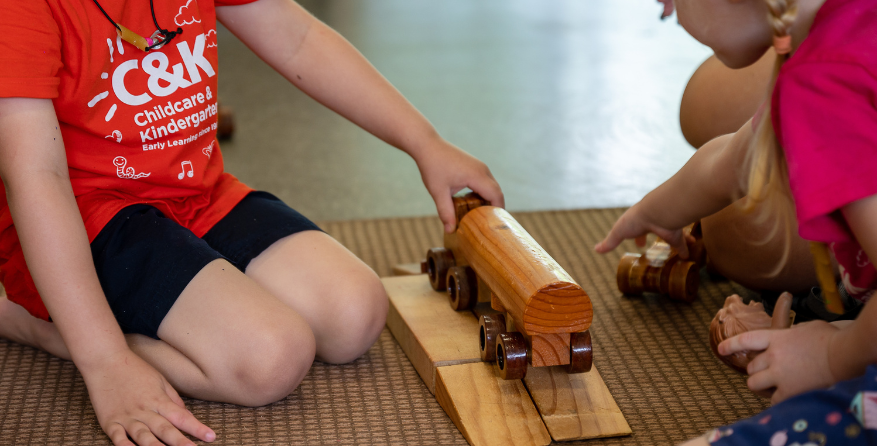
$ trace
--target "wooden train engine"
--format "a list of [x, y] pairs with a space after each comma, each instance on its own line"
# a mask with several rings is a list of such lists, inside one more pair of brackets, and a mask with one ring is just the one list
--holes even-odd
[[700, 223], [696, 222], [683, 230], [689, 250], [689, 256], [687, 260], [680, 258], [677, 252], [666, 242], [659, 239], [647, 250], [646, 255], [631, 253], [624, 254], [619, 263], [617, 271], [617, 284], [620, 291], [627, 295], [639, 296], [646, 292], [664, 294], [675, 300], [692, 302], [696, 299], [699, 286], [699, 272], [706, 262], [706, 256]]
[[505, 379], [519, 379], [525, 376], [528, 364], [536, 367], [566, 365], [569, 373], [589, 372], [592, 362], [592, 349], [589, 329], [594, 315], [588, 294], [549, 256], [511, 215], [503, 209], [487, 205], [483, 199], [473, 193], [454, 200], [458, 225], [454, 233], [445, 235], [445, 247], [429, 249], [425, 266], [432, 286], [437, 291], [448, 290], [451, 306], [456, 310], [470, 310], [479, 302], [488, 302], [493, 311], [476, 311], [480, 316], [480, 345], [482, 361], [497, 361], [500, 376]]

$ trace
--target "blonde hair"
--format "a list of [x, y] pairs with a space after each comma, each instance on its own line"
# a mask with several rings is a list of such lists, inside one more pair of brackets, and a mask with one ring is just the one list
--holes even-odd
[[[777, 139], [772, 120], [771, 105], [771, 98], [780, 69], [789, 56], [778, 53], [768, 91], [767, 100], [757, 125], [754, 138], [747, 152], [746, 161], [749, 167], [746, 189], [748, 193], [743, 209], [750, 212], [758, 208], [757, 222], [762, 223], [775, 216], [770, 232], [761, 243], [767, 243], [780, 231], [784, 237], [784, 246], [783, 255], [777, 267], [768, 275], [775, 276], [780, 272], [787, 262], [791, 246], [792, 233], [797, 228], [794, 204], [789, 186], [788, 170], [784, 153]], [[765, 0], [769, 12], [768, 17], [774, 36], [774, 41], [788, 39], [797, 14], [797, 0]]]

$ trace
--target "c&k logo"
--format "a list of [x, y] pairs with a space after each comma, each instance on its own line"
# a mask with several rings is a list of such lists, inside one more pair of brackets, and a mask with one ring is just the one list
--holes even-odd
[[[123, 62], [115, 70], [112, 75], [112, 86], [115, 94], [121, 102], [131, 106], [142, 105], [154, 99], [149, 93], [157, 97], [165, 97], [172, 94], [179, 88], [186, 88], [201, 81], [200, 68], [210, 77], [215, 76], [215, 71], [203, 54], [205, 47], [205, 35], [202, 33], [195, 38], [194, 49], [190, 50], [187, 42], [183, 41], [176, 45], [183, 62], [171, 66], [169, 71], [169, 60], [165, 54], [157, 51], [149, 53], [142, 61], [142, 71], [149, 75], [147, 83], [148, 92], [138, 94], [130, 92], [125, 85], [125, 76], [129, 71], [138, 69], [138, 60], [134, 59]], [[188, 80], [184, 78], [183, 65], [189, 76]]]

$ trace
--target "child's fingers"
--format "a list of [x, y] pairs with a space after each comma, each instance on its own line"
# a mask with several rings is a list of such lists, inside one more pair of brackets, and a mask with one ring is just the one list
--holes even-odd
[[[159, 409], [158, 414], [162, 420], [166, 420], [166, 422], [174, 428], [173, 431], [179, 433], [178, 429], [206, 442], [211, 442], [215, 440], [216, 436], [214, 431], [202, 423], [192, 414], [188, 411], [174, 404], [168, 404]], [[171, 445], [177, 443], [167, 443]]]
[[107, 436], [108, 435], [115, 446], [136, 446], [129, 439], [126, 431], [124, 427], [120, 424], [112, 423], [114, 424], [106, 429]]
[[757, 351], [766, 350], [769, 344], [770, 330], [755, 330], [738, 335], [728, 339], [719, 344], [718, 350], [721, 355], [725, 356], [742, 351]]
[[165, 387], [165, 392], [168, 396], [176, 405], [185, 410], [186, 410], [185, 403], [179, 395], [174, 388], [167, 384]]
[[136, 419], [130, 419], [125, 425], [125, 430], [130, 438], [134, 441], [134, 443], [140, 446], [150, 446], [155, 445], [158, 440], [149, 426], [145, 423]]
[[769, 364], [769, 359], [768, 355], [764, 354], [758, 354], [747, 366], [747, 374], [752, 375], [756, 374], [768, 368]]
[[143, 422], [147, 425], [151, 434], [165, 444], [171, 446], [195, 446], [193, 442], [184, 436], [177, 427], [176, 427], [165, 417], [155, 413], [143, 417]]
[[777, 386], [774, 378], [768, 369], [766, 370], [750, 376], [747, 381], [748, 388], [754, 392], [758, 393]]
[[790, 314], [793, 301], [793, 296], [787, 292], [783, 292], [778, 299], [774, 307], [774, 311], [772, 317], [771, 328], [782, 329], [791, 327], [791, 321]]
[[598, 243], [594, 247], [595, 251], [601, 254], [604, 254], [611, 251], [617, 247], [623, 240], [623, 238], [619, 237], [614, 230], [607, 234], [605, 239]]
[[635, 237], [634, 241], [637, 246], [641, 248], [646, 246], [647, 240], [647, 236], [645, 235], [640, 235], [642, 236]]
[[504, 195], [497, 181], [488, 173], [486, 179], [470, 186], [471, 189], [489, 202], [491, 206], [503, 208], [505, 207], [504, 199]]
[[682, 231], [680, 230], [667, 230], [662, 228], [654, 227], [651, 228], [654, 233], [666, 242], [673, 248], [675, 249], [679, 256], [683, 259], [687, 259], [689, 255], [688, 250], [688, 246]]
[[453, 192], [452, 192], [446, 190], [441, 192], [433, 194], [431, 190], [430, 192], [435, 202], [437, 211], [440, 219], [443, 223], [445, 232], [450, 233], [456, 229], [456, 218], [452, 198]]

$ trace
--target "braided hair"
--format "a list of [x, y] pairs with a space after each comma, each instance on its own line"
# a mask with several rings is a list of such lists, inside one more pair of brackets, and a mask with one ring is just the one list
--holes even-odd
[[757, 126], [754, 138], [746, 157], [749, 168], [746, 188], [748, 192], [744, 207], [745, 211], [759, 210], [758, 220], [760, 224], [772, 218], [773, 226], [765, 238], [765, 243], [780, 232], [785, 236], [785, 248], [782, 257], [776, 268], [770, 275], [778, 274], [787, 261], [790, 250], [792, 233], [797, 229], [794, 204], [789, 186], [788, 170], [784, 153], [777, 139], [772, 120], [770, 95], [773, 91], [780, 69], [789, 56], [791, 29], [797, 15], [797, 0], [765, 0], [768, 11], [768, 20], [773, 32], [777, 57], [768, 91], [767, 101]]

